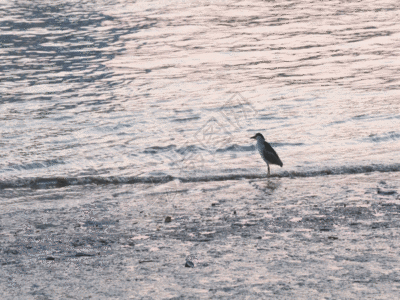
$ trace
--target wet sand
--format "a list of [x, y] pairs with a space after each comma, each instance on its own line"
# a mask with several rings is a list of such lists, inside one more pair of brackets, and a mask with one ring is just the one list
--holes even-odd
[[[375, 173], [323, 176], [305, 178], [280, 178], [210, 182], [155, 185], [138, 185], [73, 186], [51, 189], [0, 189], [1, 202], [0, 253], [0, 299], [259, 299], [396, 299], [400, 289], [400, 222], [399, 173]], [[193, 262], [194, 268], [184, 267], [187, 260]], [[165, 222], [166, 216], [171, 216], [171, 222]]]

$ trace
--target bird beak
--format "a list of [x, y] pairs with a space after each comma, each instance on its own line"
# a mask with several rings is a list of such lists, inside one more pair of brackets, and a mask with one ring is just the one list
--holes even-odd
[[256, 136], [252, 136], [254, 137], [251, 137], [251, 139], [256, 139]]

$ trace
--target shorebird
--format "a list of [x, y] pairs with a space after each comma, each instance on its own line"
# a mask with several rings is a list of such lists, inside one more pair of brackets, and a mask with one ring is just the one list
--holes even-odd
[[282, 167], [284, 165], [283, 164], [278, 155], [269, 143], [265, 141], [265, 139], [262, 134], [258, 133], [254, 136], [250, 138], [252, 139], [256, 139], [257, 141], [257, 148], [260, 154], [263, 159], [267, 164], [268, 168], [268, 176], [270, 176], [270, 166], [268, 165], [273, 164], [278, 165]]

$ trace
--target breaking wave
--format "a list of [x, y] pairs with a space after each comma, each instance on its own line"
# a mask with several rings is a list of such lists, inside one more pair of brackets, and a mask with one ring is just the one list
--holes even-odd
[[[85, 185], [134, 184], [163, 184], [174, 180], [178, 180], [183, 183], [194, 182], [222, 181], [248, 179], [258, 179], [267, 178], [266, 174], [254, 173], [238, 173], [219, 175], [193, 176], [183, 177], [176, 177], [168, 175], [162, 176], [133, 176], [121, 177], [115, 176], [103, 177], [99, 176], [67, 177], [55, 177], [47, 178], [43, 177], [29, 178], [22, 178], [11, 180], [0, 180], [0, 189], [25, 188], [41, 189], [42, 188], [59, 188], [69, 186]], [[298, 178], [336, 175], [357, 174], [376, 172], [400, 172], [400, 164], [393, 164], [391, 165], [379, 165], [357, 166], [351, 166], [331, 168], [323, 168], [311, 171], [288, 171], [272, 174], [269, 178]]]

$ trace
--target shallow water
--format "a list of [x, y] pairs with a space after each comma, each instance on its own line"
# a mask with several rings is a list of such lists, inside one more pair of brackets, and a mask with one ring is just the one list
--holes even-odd
[[[297, 3], [290, 1], [109, 1], [0, 1], [0, 148], [1, 262], [7, 273], [1, 283], [5, 298], [25, 298], [80, 297], [78, 293], [65, 291], [64, 284], [79, 285], [86, 297], [105, 298], [171, 298], [185, 295], [185, 282], [195, 279], [188, 295], [201, 298], [259, 297], [264, 293], [269, 296], [315, 298], [392, 297], [397, 290], [398, 254], [393, 248], [397, 243], [399, 219], [397, 209], [400, 164], [399, 37], [399, 9], [396, 1], [304, 1]], [[357, 273], [361, 265], [337, 265], [344, 253], [332, 257], [331, 252], [367, 245], [366, 237], [374, 239], [373, 256], [367, 257], [368, 275]], [[273, 145], [283, 162], [283, 168], [272, 166], [272, 178], [266, 179], [267, 168], [250, 139], [258, 131]], [[336, 242], [321, 233], [319, 219], [323, 213], [328, 215], [326, 233], [355, 237], [334, 248], [319, 249], [319, 240]], [[270, 255], [253, 258], [248, 249], [258, 237], [274, 236]], [[57, 281], [48, 291], [36, 278], [52, 278], [52, 271], [64, 265], [71, 276]], [[89, 276], [98, 289], [83, 285], [75, 268], [93, 263], [89, 270], [102, 270]], [[208, 258], [207, 262], [195, 260], [197, 275], [178, 275], [189, 271], [180, 264], [189, 255]], [[174, 257], [163, 265], [140, 263], [153, 248], [161, 249], [156, 261]], [[322, 278], [325, 261], [336, 270], [331, 278]], [[51, 230], [65, 239], [58, 244], [47, 241]], [[125, 272], [126, 285], [105, 273]], [[80, 230], [88, 231], [91, 240], [76, 243]], [[308, 205], [320, 206], [318, 214], [307, 219]], [[130, 239], [143, 241], [138, 251], [131, 252]], [[102, 242], [102, 230], [119, 227]], [[370, 282], [348, 283], [358, 276], [370, 277]], [[94, 257], [75, 256], [87, 248], [94, 253]], [[24, 250], [36, 237], [40, 240], [38, 247]], [[46, 259], [50, 255], [56, 257], [57, 266], [48, 265]], [[290, 271], [299, 261], [303, 263], [297, 273], [290, 275]], [[174, 218], [171, 224], [162, 223], [167, 214]], [[380, 258], [375, 255], [379, 245], [385, 247]], [[22, 283], [27, 271], [32, 276], [28, 284]], [[281, 281], [292, 275], [296, 285]], [[250, 208], [256, 219], [244, 217]], [[362, 219], [361, 225], [351, 225], [355, 218]], [[267, 205], [270, 209], [257, 211], [258, 205]], [[163, 228], [169, 232], [151, 237]], [[107, 293], [111, 281], [116, 290]], [[314, 281], [305, 284], [302, 275]], [[299, 253], [296, 258], [285, 247]], [[270, 267], [277, 272], [267, 276]], [[349, 213], [345, 204], [355, 208]], [[378, 227], [378, 237], [371, 237]], [[163, 287], [153, 291], [156, 283]], [[318, 254], [318, 263], [311, 257]], [[268, 245], [256, 245], [267, 250]]]
[[22, 178], [43, 178], [66, 177], [76, 179], [85, 176], [119, 177], [134, 176], [212, 176], [224, 174], [238, 174], [247, 175], [265, 173], [266, 168], [248, 137], [259, 131], [274, 145], [284, 164], [284, 170], [273, 168], [274, 173], [331, 170], [378, 165], [384, 169], [398, 168], [400, 137], [400, 105], [398, 87], [399, 12], [395, 2], [369, 1], [361, 3], [318, 2], [306, 1], [301, 3], [253, 1], [167, 2], [93, 2], [72, 1], [67, 3], [18, 1], [6, 3], [2, 8], [0, 23], [2, 46], [0, 126], [0, 177], [2, 181], [14, 182]]

